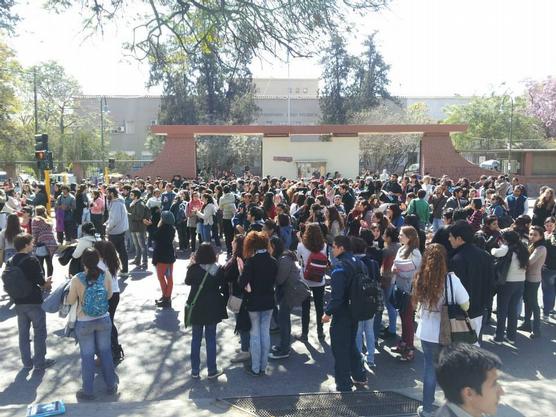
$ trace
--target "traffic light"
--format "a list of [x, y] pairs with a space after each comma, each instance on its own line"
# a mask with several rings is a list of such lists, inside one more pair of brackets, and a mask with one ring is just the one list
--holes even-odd
[[48, 170], [52, 171], [54, 169], [53, 160], [53, 156], [51, 151], [47, 151], [46, 154], [46, 165], [45, 169]]
[[108, 167], [110, 170], [114, 170], [115, 168], [115, 158], [109, 158], [108, 161]]
[[48, 135], [46, 134], [38, 134], [36, 135], [35, 136], [35, 150], [36, 152], [35, 155], [38, 160], [37, 153], [37, 152], [42, 151], [48, 151]]

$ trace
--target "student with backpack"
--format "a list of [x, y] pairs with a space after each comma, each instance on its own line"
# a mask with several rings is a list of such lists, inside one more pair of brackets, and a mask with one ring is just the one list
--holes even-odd
[[[321, 319], [324, 311], [324, 300], [325, 278], [328, 264], [327, 255], [327, 249], [321, 229], [318, 223], [308, 223], [302, 236], [298, 232], [299, 243], [297, 249], [297, 254], [302, 267], [303, 275], [305, 281], [311, 290], [316, 313], [316, 317], [318, 338], [321, 342], [325, 340], [325, 336]], [[310, 316], [310, 306], [311, 300], [309, 296], [302, 304], [302, 333], [296, 339], [306, 343], [308, 339]]]
[[[24, 369], [43, 370], [53, 365], [55, 361], [51, 359], [46, 359], [46, 339], [47, 335], [45, 311], [41, 308], [42, 302], [42, 290], [50, 290], [52, 283], [52, 278], [44, 279], [44, 274], [37, 258], [32, 255], [33, 247], [33, 237], [28, 234], [19, 234], [12, 241], [17, 252], [7, 263], [2, 276], [4, 289], [15, 304], [15, 310], [17, 315], [19, 335], [19, 349]], [[31, 356], [30, 339], [30, 329], [33, 325], [33, 333], [34, 357]]]
[[359, 352], [356, 345], [356, 336], [359, 319], [352, 314], [351, 302], [352, 298], [352, 283], [357, 271], [367, 269], [361, 262], [355, 259], [351, 252], [352, 248], [350, 239], [346, 236], [338, 236], [333, 240], [332, 251], [338, 262], [331, 275], [331, 297], [321, 321], [326, 324], [331, 320], [330, 330], [331, 346], [334, 359], [334, 367], [336, 390], [342, 392], [351, 392], [353, 385], [366, 385], [367, 380]]
[[98, 252], [93, 248], [88, 248], [83, 252], [82, 261], [85, 272], [79, 273], [72, 278], [66, 302], [71, 305], [77, 303], [77, 318], [75, 330], [80, 349], [82, 377], [83, 386], [76, 394], [77, 400], [95, 400], [93, 385], [95, 370], [95, 364], [94, 357], [95, 353], [99, 356], [104, 380], [107, 387], [107, 394], [112, 395], [116, 394], [118, 389], [112, 356], [111, 341], [111, 322], [109, 314], [109, 300], [112, 296], [112, 280], [108, 270], [105, 274], [98, 266], [100, 259]]

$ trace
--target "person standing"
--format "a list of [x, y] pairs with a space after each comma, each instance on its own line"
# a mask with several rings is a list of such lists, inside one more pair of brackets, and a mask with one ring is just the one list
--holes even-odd
[[9, 214], [7, 217], [6, 227], [0, 231], [0, 267], [12, 257], [16, 254], [17, 250], [16, 250], [14, 245], [15, 237], [21, 233], [23, 233], [20, 222], [19, 217], [15, 214]]
[[73, 214], [76, 208], [76, 200], [74, 196], [70, 193], [70, 188], [66, 185], [61, 186], [61, 192], [60, 196], [56, 199], [55, 208], [60, 210], [60, 213], [63, 213], [63, 225], [65, 236], [66, 241], [70, 242], [77, 238], [77, 233], [76, 224], [74, 219]]
[[109, 314], [109, 300], [112, 296], [112, 280], [108, 273], [104, 274], [98, 266], [100, 259], [98, 252], [93, 248], [89, 248], [84, 251], [82, 257], [84, 272], [76, 275], [72, 278], [67, 299], [68, 304], [77, 304], [77, 318], [75, 330], [80, 350], [82, 378], [82, 388], [75, 394], [78, 400], [94, 400], [93, 384], [95, 372], [95, 366], [94, 355], [99, 354], [102, 372], [109, 396], [117, 393], [118, 386], [116, 380], [111, 348], [111, 322]]
[[350, 286], [353, 274], [357, 267], [356, 260], [351, 253], [351, 243], [349, 237], [340, 235], [335, 238], [332, 247], [332, 252], [337, 261], [336, 266], [331, 275], [331, 298], [322, 317], [322, 322], [327, 323], [331, 321], [330, 330], [331, 347], [334, 358], [334, 362], [336, 390], [342, 392], [351, 391], [353, 384], [360, 385], [365, 385], [367, 380], [359, 352], [356, 345], [356, 337], [358, 325], [358, 321], [352, 317], [349, 306], [350, 298]]
[[[529, 231], [529, 262], [526, 273], [526, 278], [524, 292], [525, 315], [523, 324], [517, 329], [520, 330], [530, 332], [530, 338], [537, 338], [541, 336], [540, 327], [540, 308], [538, 302], [538, 291], [542, 278], [542, 269], [545, 263], [547, 255], [547, 249], [545, 245], [544, 232], [543, 228], [538, 226], [532, 226]], [[533, 316], [533, 320], [531, 322], [531, 316]]]
[[527, 214], [526, 205], [527, 201], [527, 197], [523, 196], [523, 187], [520, 185], [516, 185], [512, 191], [514, 192], [506, 197], [506, 204], [508, 208], [509, 214], [514, 220], [523, 214]]
[[[40, 264], [36, 257], [32, 256], [33, 246], [33, 237], [28, 234], [19, 234], [13, 239], [14, 247], [17, 252], [10, 261], [10, 265], [19, 267], [25, 277], [27, 290], [23, 291], [22, 297], [12, 297], [14, 302], [18, 325], [20, 354], [24, 369], [33, 369], [40, 371], [50, 367], [55, 364], [55, 360], [46, 358], [46, 343], [47, 333], [45, 312], [42, 308], [42, 290], [50, 290], [52, 285], [52, 278], [45, 279]], [[33, 334], [34, 356], [31, 356], [30, 339], [30, 329], [33, 325]]]
[[104, 238], [104, 232], [103, 219], [105, 207], [105, 198], [103, 194], [98, 190], [94, 190], [92, 194], [92, 200], [90, 204], [90, 209], [91, 221], [100, 235], [101, 238]]
[[119, 256], [122, 269], [120, 275], [122, 277], [126, 277], [128, 274], [128, 257], [125, 242], [125, 233], [129, 228], [128, 215], [124, 199], [120, 197], [116, 187], [110, 187], [107, 189], [108, 211], [108, 219], [105, 224], [108, 240], [114, 244]]
[[423, 386], [423, 405], [418, 408], [417, 413], [419, 417], [432, 417], [433, 411], [434, 396], [436, 385], [435, 365], [437, 364], [441, 346], [439, 342], [441, 315], [442, 306], [447, 303], [451, 304], [452, 300], [464, 310], [469, 308], [469, 296], [458, 277], [447, 270], [447, 250], [441, 245], [436, 243], [428, 246], [424, 254], [420, 269], [416, 276], [412, 294], [414, 305], [419, 305], [419, 322], [416, 335], [421, 341], [424, 357]]
[[430, 215], [430, 210], [428, 202], [425, 199], [426, 191], [420, 188], [417, 192], [417, 198], [411, 201], [408, 208], [406, 212], [407, 215], [414, 214], [418, 217], [419, 221], [419, 228], [424, 231], [429, 223]]
[[147, 269], [148, 256], [146, 244], [146, 238], [147, 222], [151, 219], [150, 211], [146, 206], [144, 202], [141, 198], [141, 192], [137, 189], [133, 189], [130, 194], [131, 194], [132, 201], [129, 208], [129, 227], [133, 244], [135, 248], [135, 258], [132, 263], [137, 266], [141, 265], [141, 268]]
[[236, 213], [236, 206], [235, 202], [236, 198], [234, 194], [230, 192], [230, 189], [228, 185], [223, 186], [223, 194], [220, 198], [218, 204], [222, 212], [222, 216], [224, 233], [227, 252], [229, 258], [232, 254], [232, 243], [234, 234], [234, 230], [232, 220]]
[[194, 255], [186, 275], [185, 284], [191, 286], [187, 302], [190, 305], [196, 297], [195, 304], [191, 311], [192, 338], [191, 343], [191, 377], [197, 380], [200, 376], [200, 351], [203, 334], [205, 338], [207, 357], [208, 379], [214, 379], [223, 374], [222, 370], [217, 367], [216, 354], [216, 332], [217, 324], [227, 317], [226, 304], [227, 287], [224, 270], [218, 265], [216, 254], [211, 244], [206, 242], [201, 244], [198, 250]]
[[173, 214], [169, 211], [163, 211], [159, 222], [153, 236], [154, 248], [152, 261], [155, 266], [162, 293], [162, 297], [155, 301], [156, 307], [171, 308], [171, 298], [173, 287], [173, 265], [176, 259], [173, 243], [175, 236], [175, 230], [174, 226], [175, 220]]
[[172, 183], [168, 183], [165, 187], [165, 192], [161, 194], [160, 201], [161, 199], [161, 210], [164, 211], [169, 211], [172, 205], [173, 201], [176, 196], [176, 194], [173, 190]]
[[276, 260], [268, 253], [269, 239], [265, 233], [252, 231], [248, 233], [244, 243], [244, 256], [246, 260], [244, 268], [240, 278], [240, 287], [245, 289], [248, 295], [245, 301], [251, 323], [250, 338], [251, 367], [245, 369], [250, 376], [265, 376], [270, 348], [270, 324], [273, 310], [275, 306], [275, 294], [274, 287], [278, 269]]
[[45, 272], [44, 263], [46, 263], [46, 276], [52, 276], [53, 272], [52, 256], [54, 255], [58, 247], [55, 236], [54, 237], [53, 227], [48, 217], [44, 206], [35, 206], [35, 215], [32, 220], [32, 233], [35, 245], [35, 253], [44, 272]]

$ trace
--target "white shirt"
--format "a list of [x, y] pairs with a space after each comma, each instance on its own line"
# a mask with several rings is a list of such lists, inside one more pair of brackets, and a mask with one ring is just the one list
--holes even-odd
[[[303, 273], [309, 257], [311, 253], [303, 244], [303, 243], [299, 241], [297, 249], [297, 254], [301, 267], [301, 274], [304, 281], [310, 287], [320, 287], [325, 285], [325, 281], [326, 275], [322, 278], [321, 282], [318, 282], [307, 280], [303, 277]], [[325, 242], [323, 249], [320, 252], [327, 256], [327, 246]]]
[[110, 275], [112, 280], [112, 292], [115, 293], [120, 293], [120, 291], [118, 279], [117, 274], [116, 274], [112, 276], [103, 260], [99, 260], [99, 262], [97, 266], [103, 271], [103, 273]]
[[[417, 328], [416, 335], [421, 340], [433, 343], [438, 343], [439, 341], [440, 325], [441, 315], [440, 311], [445, 302], [445, 295], [444, 291], [442, 296], [438, 303], [437, 309], [433, 311], [422, 305], [420, 306], [419, 310], [420, 320]], [[453, 298], [456, 304], [460, 305], [465, 304], [469, 301], [469, 295], [458, 277], [452, 272], [448, 274], [451, 278], [453, 290]], [[449, 281], [447, 279], [447, 291], [449, 303], [452, 304], [452, 293]]]
[[[507, 275], [506, 282], [518, 282], [525, 281], [526, 277], [526, 268], [520, 268], [519, 261], [515, 251], [512, 256], [512, 260]], [[493, 256], [498, 258], [503, 257], [507, 254], [509, 249], [507, 245], [502, 245], [498, 248], [494, 248], [490, 251]]]

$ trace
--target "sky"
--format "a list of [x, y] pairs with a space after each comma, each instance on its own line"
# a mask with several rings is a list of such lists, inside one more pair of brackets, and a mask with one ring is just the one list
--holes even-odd
[[[362, 39], [374, 31], [379, 31], [376, 39], [386, 62], [390, 65], [391, 93], [402, 96], [425, 96], [482, 95], [494, 91], [516, 95], [523, 92], [525, 80], [540, 80], [551, 76], [556, 77], [556, 52], [553, 20], [556, 15], [556, 0], [393, 0], [388, 9], [361, 17], [353, 17], [351, 22], [345, 22], [353, 28], [347, 42], [351, 53], [359, 53]], [[17, 28], [17, 37], [7, 40], [23, 65], [27, 66], [48, 60], [56, 60], [79, 81], [85, 94], [122, 95], [160, 94], [160, 88], [147, 89], [148, 67], [125, 54], [122, 43], [131, 39], [131, 24], [120, 23], [108, 27], [103, 35], [86, 36], [81, 29], [81, 11], [77, 9], [58, 15], [42, 10], [40, 0], [28, 0], [18, 6], [17, 11], [24, 20]], [[276, 59], [253, 62], [252, 69], [254, 77], [284, 78], [288, 75], [287, 64]], [[289, 75], [293, 78], [318, 78], [322, 72], [316, 58], [306, 59], [291, 59]]]

